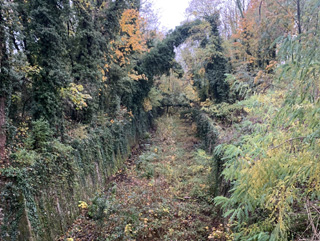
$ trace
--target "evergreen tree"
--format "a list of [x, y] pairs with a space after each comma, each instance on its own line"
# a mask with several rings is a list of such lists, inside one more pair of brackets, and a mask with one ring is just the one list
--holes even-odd
[[85, 1], [73, 1], [72, 15], [70, 15], [67, 27], [68, 29], [68, 50], [71, 66], [71, 76], [75, 84], [83, 86], [85, 91], [89, 93], [93, 100], [88, 103], [88, 107], [82, 110], [76, 110], [73, 106], [69, 106], [69, 110], [72, 118], [78, 120], [78, 121], [83, 120], [87, 122], [90, 122], [98, 108], [99, 94], [99, 88], [101, 88], [101, 71], [103, 64], [103, 54], [106, 48], [105, 39], [102, 33], [102, 28], [101, 23], [102, 17], [99, 9], [107, 3], [103, 2], [99, 5], [93, 1], [83, 2]]
[[211, 27], [211, 35], [208, 40], [208, 44], [205, 44], [209, 51], [210, 51], [211, 55], [205, 66], [206, 77], [209, 81], [209, 88], [208, 95], [209, 93], [209, 98], [214, 100], [219, 103], [220, 102], [228, 102], [228, 96], [229, 88], [228, 84], [225, 80], [226, 69], [227, 65], [227, 61], [225, 57], [224, 57], [222, 45], [222, 40], [220, 36], [218, 28], [219, 20], [219, 13], [214, 14], [205, 18], [209, 23]]
[[30, 3], [30, 9], [29, 18], [31, 19], [30, 28], [30, 36], [28, 36], [28, 51], [30, 51], [31, 60], [32, 65], [39, 67], [40, 71], [39, 75], [34, 76], [33, 81], [33, 115], [36, 120], [42, 117], [58, 128], [63, 118], [63, 111], [60, 93], [61, 88], [66, 87], [70, 80], [70, 76], [67, 70], [69, 64], [66, 55], [67, 32], [66, 23], [70, 6], [69, 0], [52, 0], [48, 1], [44, 0], [32, 0]]

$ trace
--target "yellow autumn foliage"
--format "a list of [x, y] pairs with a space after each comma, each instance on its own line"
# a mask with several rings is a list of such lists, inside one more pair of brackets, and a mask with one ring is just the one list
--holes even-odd
[[76, 107], [76, 109], [81, 109], [85, 107], [87, 107], [87, 100], [89, 100], [93, 98], [88, 94], [83, 94], [84, 88], [82, 85], [78, 85], [74, 83], [70, 83], [68, 87], [60, 89], [60, 93], [62, 97], [62, 98], [69, 99]]

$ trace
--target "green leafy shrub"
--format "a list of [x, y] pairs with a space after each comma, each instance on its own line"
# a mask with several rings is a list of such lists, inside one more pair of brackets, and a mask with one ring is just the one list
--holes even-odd
[[[314, 106], [307, 103], [301, 103], [296, 113], [300, 114], [307, 110], [303, 115], [292, 116], [292, 110], [284, 114], [288, 107], [284, 103], [284, 91], [270, 91], [266, 95], [254, 95], [244, 102], [248, 113], [247, 120], [240, 125], [239, 131], [243, 133], [238, 140], [217, 146], [215, 152], [225, 163], [225, 168], [222, 173], [226, 181], [232, 183], [230, 195], [215, 197], [216, 204], [221, 206], [224, 211], [224, 215], [233, 225], [236, 240], [287, 240], [297, 237], [299, 229], [307, 230], [306, 221], [301, 222], [301, 216], [306, 217], [307, 208], [310, 202], [318, 203], [320, 195], [320, 165], [316, 158], [319, 147], [319, 142], [315, 140], [317, 131], [312, 124], [315, 120], [309, 114]], [[297, 230], [297, 224], [302, 226]], [[245, 130], [250, 126], [250, 131]]]
[[136, 167], [141, 177], [146, 177], [144, 178], [151, 179], [154, 175], [154, 166], [152, 162], [156, 161], [158, 157], [159, 156], [155, 153], [150, 151], [151, 152], [147, 152], [139, 156], [139, 157], [136, 162]]
[[94, 198], [91, 205], [89, 206], [88, 211], [88, 216], [94, 219], [95, 220], [100, 220], [104, 218], [110, 211], [111, 205], [111, 203], [106, 197], [98, 196]]
[[13, 161], [13, 164], [17, 165], [18, 167], [29, 166], [33, 166], [35, 163], [36, 159], [40, 158], [37, 156], [40, 155], [36, 152], [31, 150], [22, 149], [20, 149], [13, 153], [11, 157]]
[[244, 113], [243, 108], [241, 105], [237, 104], [230, 104], [223, 102], [222, 103], [216, 104], [210, 103], [209, 105], [202, 107], [202, 110], [207, 113], [210, 117], [220, 122], [225, 125], [231, 125], [231, 124], [240, 122], [242, 119], [241, 113], [242, 114]]
[[36, 121], [32, 121], [32, 129], [31, 134], [26, 141], [26, 146], [30, 149], [40, 149], [44, 147], [49, 141], [53, 139], [53, 132], [50, 126], [49, 122], [43, 119], [40, 119]]
[[213, 150], [217, 142], [218, 138], [218, 132], [215, 124], [213, 120], [206, 114], [201, 112], [195, 111], [193, 111], [192, 116], [193, 120], [196, 122], [197, 130], [197, 135], [203, 140], [205, 149], [209, 151], [211, 153]]

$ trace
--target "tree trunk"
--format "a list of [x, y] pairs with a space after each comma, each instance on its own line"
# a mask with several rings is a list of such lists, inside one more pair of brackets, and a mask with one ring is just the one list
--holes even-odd
[[236, 0], [236, 4], [240, 13], [242, 19], [243, 17], [244, 19], [244, 12], [242, 7], [243, 7], [240, 0]]
[[5, 126], [6, 122], [5, 107], [5, 97], [1, 96], [3, 97], [0, 97], [0, 159], [2, 163], [5, 159], [6, 155], [5, 147], [6, 141], [6, 135]]
[[300, 0], [297, 0], [297, 18], [298, 32], [299, 36], [302, 32], [301, 21], [301, 11]]
[[4, 162], [6, 155], [5, 151], [6, 139], [6, 133], [5, 129], [6, 119], [6, 92], [5, 88], [6, 84], [5, 84], [7, 80], [4, 73], [3, 72], [3, 68], [6, 67], [7, 61], [6, 49], [4, 31], [4, 20], [2, 14], [2, 3], [0, 3], [0, 162]]

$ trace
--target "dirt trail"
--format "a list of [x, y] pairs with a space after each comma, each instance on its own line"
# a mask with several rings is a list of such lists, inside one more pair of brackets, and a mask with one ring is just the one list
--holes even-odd
[[107, 190], [90, 203], [88, 208], [84, 202], [82, 214], [69, 230], [60, 240], [96, 240], [207, 240], [212, 226], [217, 226], [213, 205], [209, 203], [212, 198], [208, 194], [208, 183], [207, 176], [210, 171], [209, 162], [210, 158], [201, 150], [196, 150], [199, 146], [199, 141], [195, 136], [194, 130], [191, 129], [191, 125], [175, 117], [163, 117], [158, 120], [157, 130], [144, 145], [145, 149], [142, 153], [134, 155], [132, 160], [127, 164], [125, 170], [121, 170], [112, 178]]

